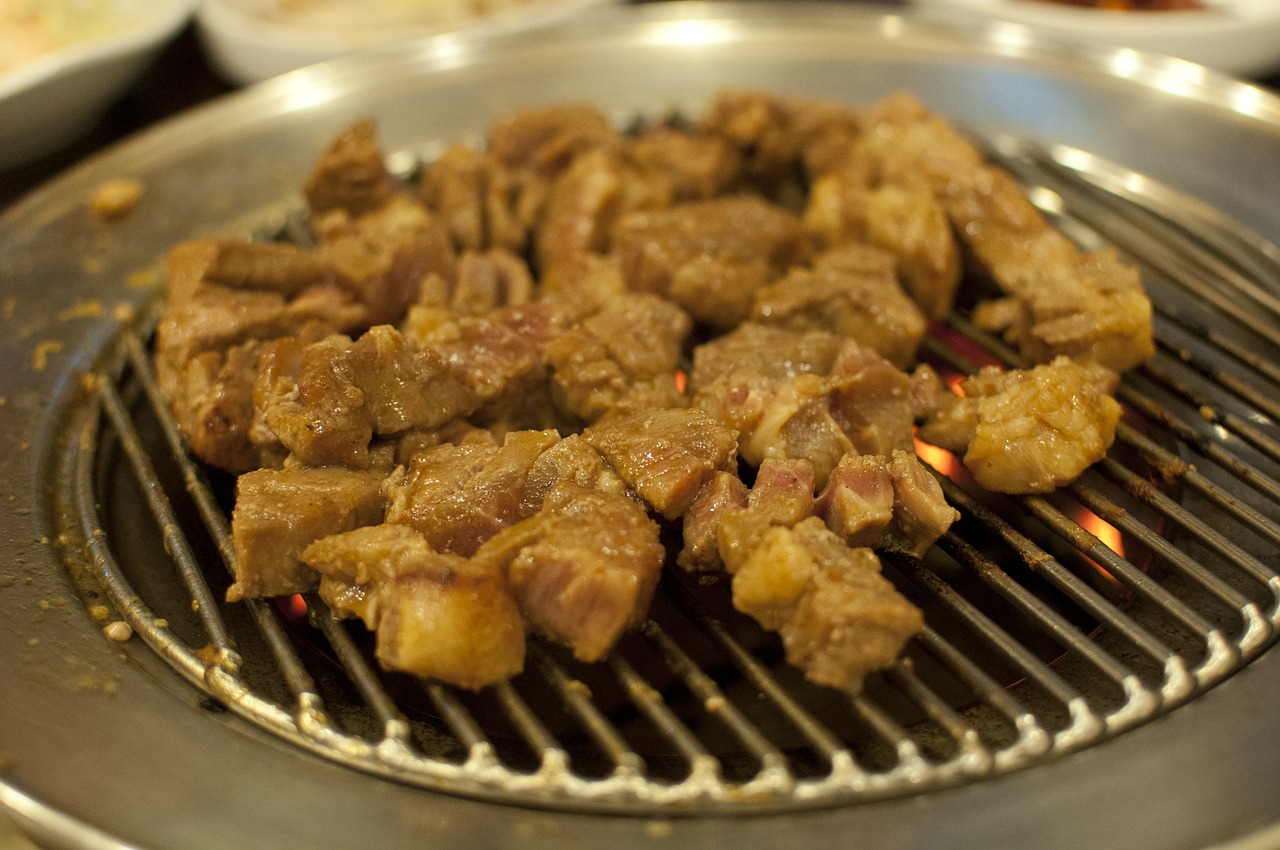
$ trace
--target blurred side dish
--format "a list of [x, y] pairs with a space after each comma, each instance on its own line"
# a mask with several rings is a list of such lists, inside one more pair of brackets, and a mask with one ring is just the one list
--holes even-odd
[[1064, 5], [1095, 8], [1118, 11], [1179, 11], [1202, 10], [1206, 8], [1202, 0], [1038, 0], [1038, 2], [1054, 3]]
[[110, 25], [110, 4], [104, 0], [62, 0], [58, 3], [47, 0], [0, 0], [0, 73], [6, 73], [80, 41], [86, 40], [106, 32]]

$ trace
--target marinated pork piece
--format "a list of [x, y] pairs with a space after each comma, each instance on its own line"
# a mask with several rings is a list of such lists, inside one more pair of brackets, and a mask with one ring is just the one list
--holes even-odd
[[741, 177], [742, 159], [740, 151], [723, 137], [683, 132], [668, 126], [658, 126], [646, 130], [626, 141], [626, 152], [629, 158], [643, 168], [662, 174], [671, 187], [673, 199], [679, 201], [708, 199], [724, 193]]
[[282, 469], [262, 469], [245, 473], [237, 479], [235, 502], [231, 518], [232, 543], [236, 558], [235, 581], [227, 591], [227, 601], [294, 594], [311, 590], [317, 582], [317, 575], [301, 561], [301, 553], [310, 543], [327, 536], [382, 522], [385, 502], [381, 493], [382, 474], [335, 467], [294, 467]]
[[682, 532], [683, 544], [676, 563], [687, 571], [700, 573], [723, 571], [725, 566], [719, 550], [718, 531], [724, 517], [746, 507], [748, 500], [748, 489], [736, 475], [718, 470], [709, 484], [705, 486], [683, 517]]
[[739, 511], [725, 511], [716, 530], [719, 553], [727, 572], [735, 574], [751, 556], [768, 530], [774, 526], [791, 527], [814, 514], [815, 470], [807, 460], [786, 460], [766, 459], [760, 466], [747, 499], [746, 507]]
[[[335, 272], [318, 253], [282, 243], [248, 242], [232, 239], [202, 239], [190, 243], [192, 250], [207, 251], [207, 264], [201, 271], [200, 279], [232, 289], [256, 290], [279, 293], [287, 298], [295, 296], [309, 288], [334, 282]], [[170, 281], [171, 298], [180, 283]]]
[[813, 463], [818, 487], [822, 487], [840, 459], [849, 453], [884, 454], [911, 447], [915, 414], [911, 378], [876, 353], [850, 340], [815, 331], [799, 334], [749, 323], [695, 350], [691, 382], [696, 391], [694, 404], [738, 434], [740, 457], [755, 466], [767, 458], [803, 458]]
[[801, 165], [810, 175], [823, 172], [858, 132], [863, 123], [856, 111], [841, 103], [754, 91], [725, 91], [720, 94], [702, 119], [701, 128], [708, 133], [726, 138], [742, 152], [749, 176], [770, 183], [790, 177]]
[[656, 173], [643, 171], [628, 163], [616, 153], [594, 150], [578, 156], [552, 183], [544, 213], [536, 235], [536, 256], [539, 266], [548, 274], [555, 274], [558, 268], [580, 264], [583, 257], [606, 252], [616, 221], [632, 211], [665, 208], [671, 203], [670, 186]]
[[654, 295], [626, 293], [606, 300], [598, 310], [552, 338], [545, 351], [561, 408], [587, 422], [596, 422], [610, 415], [622, 415], [630, 412], [677, 406], [682, 403], [675, 381], [684, 343], [692, 328], [689, 318], [680, 308]]
[[1107, 368], [1058, 356], [1051, 363], [1026, 370], [1001, 371], [998, 367], [987, 367], [960, 384], [964, 397], [948, 396], [935, 415], [919, 429], [919, 438], [962, 455], [966, 467], [980, 485], [994, 491], [1017, 494], [1049, 492], [1077, 478], [1087, 467], [1103, 458], [1112, 442], [1122, 408], [1111, 395], [1119, 378]]
[[424, 205], [441, 216], [453, 241], [454, 247], [460, 251], [481, 251], [489, 246], [484, 203], [492, 160], [484, 154], [467, 145], [455, 144], [447, 149], [427, 166], [419, 186], [418, 196]]
[[944, 207], [968, 255], [1022, 308], [1020, 320], [1004, 329], [1026, 357], [1042, 364], [1061, 354], [1093, 361], [1119, 372], [1144, 362], [1154, 354], [1151, 307], [1135, 269], [1120, 261], [1113, 251], [1083, 254], [1066, 237], [1051, 228], [1007, 173], [982, 163], [980, 154], [959, 134], [912, 97], [901, 95], [886, 99], [871, 110], [875, 131], [867, 137], [885, 181], [928, 185]]
[[731, 471], [736, 457], [737, 443], [732, 432], [701, 411], [694, 409], [669, 409], [612, 418], [588, 428], [583, 435], [589, 444], [600, 452], [631, 489], [666, 519], [675, 519], [685, 514], [703, 488], [713, 479], [715, 471]]
[[310, 323], [323, 323], [337, 333], [362, 328], [367, 321], [367, 310], [334, 285], [322, 284], [306, 288], [290, 299], [280, 292], [265, 289], [233, 288], [213, 281], [207, 277], [227, 251], [218, 240], [198, 240], [179, 244], [168, 253], [165, 263], [166, 305], [156, 330], [156, 364], [162, 389], [168, 390], [166, 381], [191, 358], [206, 351], [221, 351], [250, 340], [275, 338], [294, 334]]
[[375, 209], [355, 217], [336, 209], [313, 222], [321, 242], [319, 253], [336, 272], [339, 283], [369, 309], [371, 324], [398, 323], [408, 308], [418, 301], [424, 280], [433, 275], [451, 282], [456, 274], [455, 253], [443, 222], [408, 196], [397, 195]]
[[489, 152], [506, 167], [526, 169], [547, 177], [553, 177], [565, 169], [578, 156], [592, 150], [616, 151], [621, 148], [622, 140], [605, 115], [588, 104], [558, 104], [521, 109], [492, 122], [489, 128]]
[[639, 624], [647, 614], [666, 553], [659, 540], [659, 528], [643, 508], [624, 496], [584, 489], [568, 482], [555, 485], [536, 514], [498, 533], [481, 548], [473, 561], [504, 570], [527, 625], [535, 632], [570, 648], [577, 659], [588, 662], [602, 659], [626, 630]]
[[859, 689], [866, 674], [892, 665], [906, 642], [923, 627], [922, 614], [880, 575], [880, 560], [869, 548], [849, 548], [815, 516], [793, 525], [769, 525], [744, 551], [749, 552], [732, 577], [733, 606], [781, 636], [788, 662], [804, 670], [806, 677], [815, 683], [843, 689]]
[[890, 456], [850, 455], [841, 460], [818, 498], [814, 512], [850, 546], [899, 552], [920, 558], [960, 515], [947, 503], [938, 482], [910, 452], [896, 451]]
[[808, 246], [802, 225], [794, 215], [755, 196], [728, 196], [710, 200], [681, 203], [664, 210], [631, 213], [619, 220], [613, 240], [628, 288], [670, 297], [697, 319], [718, 329], [728, 329], [748, 315], [754, 290], [807, 256]]
[[528, 474], [540, 455], [559, 441], [558, 435], [550, 431], [525, 431], [508, 434], [500, 447], [480, 442], [436, 446], [412, 457], [406, 470], [400, 470], [388, 479], [384, 489], [387, 499], [386, 522], [410, 526], [422, 534], [433, 549], [469, 557], [486, 541], [504, 528], [520, 521], [541, 507], [527, 496]]
[[405, 323], [404, 332], [407, 339], [419, 348], [432, 350], [442, 356], [457, 379], [482, 402], [490, 402], [507, 392], [512, 386], [521, 387], [521, 379], [531, 375], [541, 377], [546, 363], [546, 349], [555, 329], [553, 312], [545, 306], [537, 303], [500, 308], [480, 317], [454, 317], [444, 311], [419, 308], [412, 310]]
[[870, 246], [846, 246], [822, 253], [815, 258], [812, 268], [794, 268], [779, 281], [756, 291], [752, 309], [752, 321], [796, 331], [819, 330], [850, 338], [877, 351], [901, 369], [912, 361], [926, 329], [926, 319], [916, 304], [905, 295], [898, 283], [894, 261], [890, 255]]
[[941, 318], [949, 311], [962, 275], [962, 263], [950, 221], [944, 209], [927, 186], [892, 184], [869, 187], [867, 169], [842, 167], [822, 175], [812, 183], [803, 219], [807, 228], [827, 246], [866, 243], [880, 248], [893, 256], [902, 288], [928, 318]]
[[263, 342], [251, 340], [222, 352], [208, 351], [191, 358], [173, 379], [169, 394], [175, 418], [191, 452], [207, 464], [236, 475], [263, 466], [263, 453], [251, 438], [254, 415], [253, 391]]
[[369, 465], [368, 447], [374, 435], [386, 437], [415, 428], [433, 428], [475, 409], [480, 401], [461, 383], [440, 353], [412, 347], [398, 331], [388, 326], [376, 326], [354, 342], [340, 335], [307, 345], [300, 337], [277, 340], [266, 345], [260, 360], [260, 371], [254, 392], [255, 406], [259, 415], [253, 436], [260, 442], [279, 441], [302, 462], [311, 465], [343, 465], [362, 470]]
[[376, 209], [404, 191], [397, 181], [386, 171], [383, 154], [376, 137], [376, 126], [372, 120], [362, 120], [344, 130], [318, 160], [302, 189], [313, 217], [339, 209], [357, 217]]
[[870, 549], [848, 547], [815, 516], [790, 527], [776, 526], [769, 529], [733, 577], [732, 592], [735, 607], [758, 620], [764, 627], [779, 632], [789, 662], [803, 670], [809, 681], [834, 688], [859, 690], [866, 674], [892, 665], [904, 646], [924, 626], [921, 612], [900, 594], [880, 573], [880, 561]]
[[566, 482], [593, 491], [625, 496], [640, 504], [644, 503], [629, 488], [627, 484], [581, 434], [571, 434], [544, 451], [532, 464], [526, 478], [524, 496], [526, 514], [531, 514], [539, 509], [550, 490], [558, 484]]
[[376, 635], [376, 656], [382, 667], [475, 690], [517, 675], [524, 668], [525, 644], [522, 618], [502, 570], [456, 555], [434, 551], [420, 534], [404, 526], [383, 524], [332, 535], [310, 544], [301, 555], [306, 564], [321, 574], [320, 595], [339, 616], [358, 616]]
[[482, 316], [502, 307], [523, 305], [532, 300], [535, 283], [532, 274], [524, 260], [508, 250], [499, 248], [483, 252], [467, 251], [458, 259], [457, 277], [447, 301], [440, 306], [447, 306], [451, 313], [462, 316]]

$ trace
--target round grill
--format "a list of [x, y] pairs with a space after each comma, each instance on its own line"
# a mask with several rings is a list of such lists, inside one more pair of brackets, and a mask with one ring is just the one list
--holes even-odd
[[[226, 481], [208, 480], [189, 457], [154, 380], [142, 338], [126, 334], [112, 363], [92, 375], [92, 399], [69, 457], [79, 532], [111, 600], [151, 648], [226, 707], [288, 741], [346, 765], [422, 786], [528, 803], [616, 808], [808, 806], [930, 790], [1005, 772], [1088, 746], [1175, 708], [1237, 671], [1272, 642], [1280, 609], [1280, 576], [1255, 554], [1279, 543], [1280, 442], [1255, 423], [1274, 417], [1275, 371], [1223, 341], [1261, 335], [1272, 340], [1280, 302], [1268, 292], [1267, 276], [1280, 270], [1275, 249], [1219, 214], [1077, 150], [1050, 150], [1006, 137], [986, 145], [1065, 228], [1092, 249], [1114, 245], [1143, 267], [1160, 322], [1160, 357], [1127, 378], [1119, 394], [1128, 409], [1110, 457], [1058, 495], [1015, 499], [982, 492], [947, 453], [922, 448], [963, 519], [923, 561], [893, 559], [889, 576], [925, 612], [928, 626], [903, 660], [860, 692], [840, 693], [808, 685], [784, 661], [779, 643], [731, 608], [723, 586], [705, 587], [670, 569], [650, 619], [603, 664], [583, 666], [552, 645], [536, 644], [530, 672], [476, 695], [378, 672], [362, 629], [337, 622], [317, 596], [248, 604], [242, 613], [219, 603], [234, 567], [226, 516]], [[923, 356], [947, 374], [972, 373], [974, 358], [1019, 366], [1018, 355], [955, 313], [927, 339]], [[301, 226], [266, 227], [261, 238], [286, 239]], [[1133, 198], [1108, 190], [1107, 183], [1145, 187]], [[138, 522], [142, 503], [154, 522]]]
[[[430, 41], [400, 54], [316, 69], [231, 98], [68, 176], [0, 220], [0, 259], [17, 295], [55, 300], [17, 303], [10, 362], [40, 364], [7, 388], [0, 414], [13, 437], [0, 468], [31, 493], [3, 520], [15, 565], [1, 572], [0, 684], [19, 698], [0, 700], [0, 797], [55, 839], [162, 846], [399, 843], [418, 837], [562, 847], [570, 833], [593, 845], [794, 843], [839, 834], [886, 840], [907, 830], [934, 845], [976, 848], [1035, 834], [1042, 847], [1218, 843], [1271, 822], [1280, 745], [1265, 719], [1277, 701], [1275, 639], [1280, 609], [1280, 436], [1277, 432], [1280, 260], [1266, 158], [1280, 138], [1280, 105], [1245, 86], [1207, 78], [1173, 95], [1150, 85], [1183, 67], [1151, 59], [1125, 65], [1138, 79], [1118, 79], [1099, 54], [1024, 41], [1013, 58], [1004, 35], [946, 30], [902, 17], [807, 5], [808, 18], [769, 6], [638, 7], [549, 40]], [[967, 128], [1070, 236], [1089, 249], [1112, 245], [1141, 267], [1157, 313], [1158, 356], [1120, 386], [1125, 415], [1110, 455], [1058, 494], [1018, 499], [984, 493], [945, 455], [924, 454], [962, 518], [923, 561], [886, 558], [886, 574], [925, 614], [927, 627], [898, 664], [851, 694], [813, 686], [784, 662], [778, 640], [732, 609], [726, 590], [669, 570], [647, 621], [604, 662], [585, 666], [557, 647], [534, 639], [525, 674], [475, 695], [378, 670], [364, 629], [335, 620], [316, 597], [224, 604], [234, 565], [227, 532], [230, 483], [189, 460], [151, 378], [148, 344], [155, 298], [137, 288], [167, 245], [209, 231], [288, 241], [297, 232], [295, 191], [315, 151], [350, 120], [375, 113], [396, 170], [407, 174], [445, 142], [471, 137], [494, 114], [531, 103], [582, 97], [617, 110], [617, 121], [697, 109], [709, 92], [732, 85], [787, 90], [863, 103], [897, 87], [914, 91]], [[964, 374], [989, 361], [1019, 365], [1015, 353], [972, 326], [961, 308], [935, 327], [920, 356], [946, 374]], [[147, 206], [108, 234], [74, 210], [97, 181], [135, 171], [148, 180]], [[93, 767], [79, 772], [40, 729], [84, 720], [77, 745]], [[1186, 131], [1158, 149], [1141, 146], [1152, 112], [1182, 114]], [[118, 617], [142, 639], [111, 645], [100, 628]], [[181, 815], [159, 820], [126, 804], [141, 795]], [[426, 117], [399, 109], [406, 97], [439, 107]], [[68, 304], [58, 300], [54, 279], [78, 282]], [[1090, 109], [1114, 120], [1077, 133]], [[91, 298], [111, 308], [80, 320]], [[1217, 168], [1189, 172], [1187, 156]]]

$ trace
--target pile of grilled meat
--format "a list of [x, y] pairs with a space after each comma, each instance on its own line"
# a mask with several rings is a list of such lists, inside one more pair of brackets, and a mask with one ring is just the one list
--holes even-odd
[[[1110, 252], [1084, 254], [1045, 222], [1008, 175], [988, 165], [966, 139], [910, 95], [895, 94], [865, 108], [758, 92], [723, 92], [697, 122], [670, 121], [621, 132], [595, 107], [562, 104], [520, 111], [492, 123], [484, 150], [454, 145], [408, 182], [389, 175], [371, 121], [348, 127], [319, 159], [304, 188], [312, 245], [201, 238], [175, 247], [167, 258], [167, 305], [154, 340], [158, 377], [193, 454], [237, 477], [232, 527], [236, 564], [229, 600], [312, 591], [374, 632], [382, 666], [474, 689], [520, 672], [528, 633], [566, 646], [582, 661], [598, 660], [645, 615], [663, 568], [727, 577], [735, 607], [779, 635], [789, 660], [817, 684], [856, 689], [867, 672], [890, 665], [923, 619], [880, 573], [879, 549], [920, 557], [958, 516], [913, 448], [916, 437], [958, 453], [981, 486], [1007, 493], [1050, 492], [1105, 455], [1120, 412], [1111, 395], [1119, 373], [1152, 355], [1151, 309], [1136, 273]], [[978, 325], [1003, 334], [1035, 368], [985, 368], [952, 392], [915, 352], [931, 321], [948, 314], [963, 279], [995, 283], [971, 313]]]

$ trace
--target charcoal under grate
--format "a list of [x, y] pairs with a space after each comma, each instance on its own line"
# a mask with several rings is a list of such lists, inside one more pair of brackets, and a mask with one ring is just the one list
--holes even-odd
[[[1078, 151], [997, 139], [988, 152], [1017, 175], [1039, 206], [1087, 249], [1112, 244], [1141, 266], [1156, 310], [1158, 354], [1150, 364], [1126, 376], [1118, 393], [1126, 412], [1109, 456], [1068, 487], [1053, 495], [1013, 498], [982, 492], [947, 453], [922, 451], [962, 518], [924, 559], [886, 558], [886, 575], [925, 613], [927, 625], [894, 668], [871, 676], [860, 693], [815, 687], [785, 663], [778, 640], [732, 609], [726, 589], [668, 570], [648, 620], [600, 664], [582, 665], [560, 648], [534, 640], [524, 674], [474, 694], [376, 669], [365, 630], [336, 620], [314, 596], [222, 603], [233, 561], [226, 510], [229, 485], [191, 461], [153, 381], [144, 334], [125, 335], [112, 362], [89, 378], [77, 439], [64, 459], [76, 482], [67, 539], [86, 548], [113, 604], [156, 654], [221, 705], [292, 744], [356, 769], [417, 786], [524, 804], [623, 811], [805, 807], [921, 792], [1002, 774], [1095, 744], [1184, 704], [1242, 668], [1273, 642], [1280, 619], [1280, 360], [1280, 253], [1211, 209]], [[961, 308], [935, 329], [921, 355], [946, 374], [962, 375], [985, 361], [1021, 365], [1014, 351], [970, 325]]]

